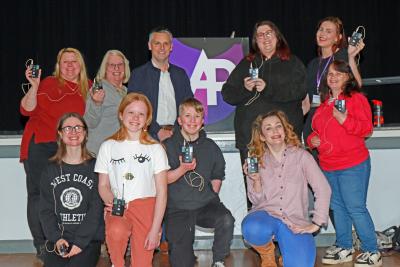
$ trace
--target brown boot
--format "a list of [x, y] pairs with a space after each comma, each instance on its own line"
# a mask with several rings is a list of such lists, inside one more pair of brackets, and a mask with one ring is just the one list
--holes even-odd
[[276, 261], [275, 258], [275, 246], [273, 242], [271, 241], [265, 245], [261, 246], [253, 246], [254, 249], [259, 253], [261, 260], [261, 267], [277, 267]]
[[160, 252], [164, 254], [168, 254], [169, 247], [167, 241], [164, 241], [160, 243], [159, 248]]

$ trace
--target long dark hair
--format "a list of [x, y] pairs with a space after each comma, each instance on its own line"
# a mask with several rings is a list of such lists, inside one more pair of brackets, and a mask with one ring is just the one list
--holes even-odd
[[253, 31], [252, 42], [250, 50], [250, 53], [246, 56], [247, 60], [252, 61], [253, 61], [257, 54], [261, 55], [262, 56], [261, 52], [257, 44], [257, 29], [261, 26], [268, 25], [274, 32], [277, 39], [276, 50], [275, 55], [276, 55], [282, 60], [289, 60], [291, 53], [289, 46], [285, 38], [279, 29], [273, 22], [266, 20], [262, 21], [260, 21], [255, 24]]
[[88, 128], [86, 123], [83, 117], [79, 114], [75, 112], [68, 112], [70, 113], [65, 113], [59, 120], [57, 126], [57, 140], [58, 148], [56, 153], [52, 158], [51, 156], [50, 161], [53, 161], [61, 165], [63, 157], [67, 154], [66, 145], [61, 138], [62, 128], [64, 123], [67, 119], [72, 117], [77, 119], [83, 124], [84, 128], [84, 138], [81, 144], [81, 159], [85, 161], [89, 160], [93, 158], [92, 154], [87, 150], [86, 145], [88, 137], [88, 133], [87, 130]]
[[[328, 72], [330, 67], [331, 67], [335, 70], [341, 73], [344, 73], [348, 75], [348, 79], [344, 86], [342, 89], [345, 96], [349, 97], [355, 92], [360, 92], [361, 90], [354, 76], [348, 63], [344, 61], [340, 60], [335, 60], [329, 65], [328, 70]], [[327, 84], [328, 75], [325, 75], [325, 77], [323, 81], [323, 86], [321, 89], [321, 101], [323, 102], [330, 97], [330, 90]]]

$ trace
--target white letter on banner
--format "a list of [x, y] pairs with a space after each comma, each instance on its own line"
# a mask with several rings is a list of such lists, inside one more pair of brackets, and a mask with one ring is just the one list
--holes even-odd
[[[203, 49], [202, 51], [191, 77], [191, 85], [195, 92], [196, 89], [203, 89], [203, 88], [207, 90], [207, 105], [217, 105], [217, 97], [216, 95], [217, 91], [221, 91], [223, 85], [225, 81], [221, 82], [217, 82], [216, 77], [216, 69], [223, 69], [227, 70], [229, 74], [232, 72], [235, 67], [234, 63], [228, 60], [224, 59], [209, 59]], [[205, 80], [201, 80], [203, 73], [207, 76]]]

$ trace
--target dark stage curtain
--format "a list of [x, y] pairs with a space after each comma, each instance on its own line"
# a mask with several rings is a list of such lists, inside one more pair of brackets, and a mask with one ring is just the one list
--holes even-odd
[[[306, 65], [315, 55], [315, 46], [314, 41], [317, 21], [328, 15], [339, 16], [343, 21], [348, 35], [359, 25], [364, 25], [367, 30], [366, 46], [361, 63], [362, 74], [364, 78], [400, 75], [399, 70], [400, 55], [398, 51], [400, 47], [400, 1], [361, 0], [345, 1], [296, 1], [280, 0], [276, 1], [200, 0], [175, 0], [161, 1], [147, 0], [113, 1], [95, 0], [65, 1], [35, 0], [9, 1], [2, 2], [0, 13], [1, 26], [0, 101], [0, 130], [3, 134], [9, 131], [22, 131], [25, 121], [19, 114], [19, 102], [23, 95], [20, 85], [24, 82], [25, 60], [32, 58], [41, 65], [43, 71], [42, 78], [53, 72], [57, 51], [64, 47], [77, 47], [84, 55], [91, 79], [95, 74], [103, 55], [109, 49], [118, 49], [124, 52], [130, 61], [133, 68], [144, 63], [149, 57], [147, 46], [147, 35], [150, 29], [159, 25], [165, 25], [178, 37], [227, 37], [234, 29], [237, 37], [251, 36], [253, 24], [257, 21], [265, 18], [274, 21], [285, 35], [294, 54], [298, 55]], [[399, 87], [383, 104], [399, 99], [400, 93]], [[399, 115], [392, 116], [387, 109], [385, 115], [386, 120], [400, 121]]]

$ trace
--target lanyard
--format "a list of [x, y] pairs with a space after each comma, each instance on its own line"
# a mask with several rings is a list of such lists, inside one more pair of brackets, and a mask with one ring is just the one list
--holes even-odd
[[325, 65], [322, 71], [322, 73], [320, 73], [320, 69], [321, 61], [323, 60], [320, 60], [320, 63], [318, 68], [317, 77], [317, 93], [319, 93], [319, 89], [322, 77], [326, 70], [333, 57], [333, 55], [329, 57], [329, 59]]

